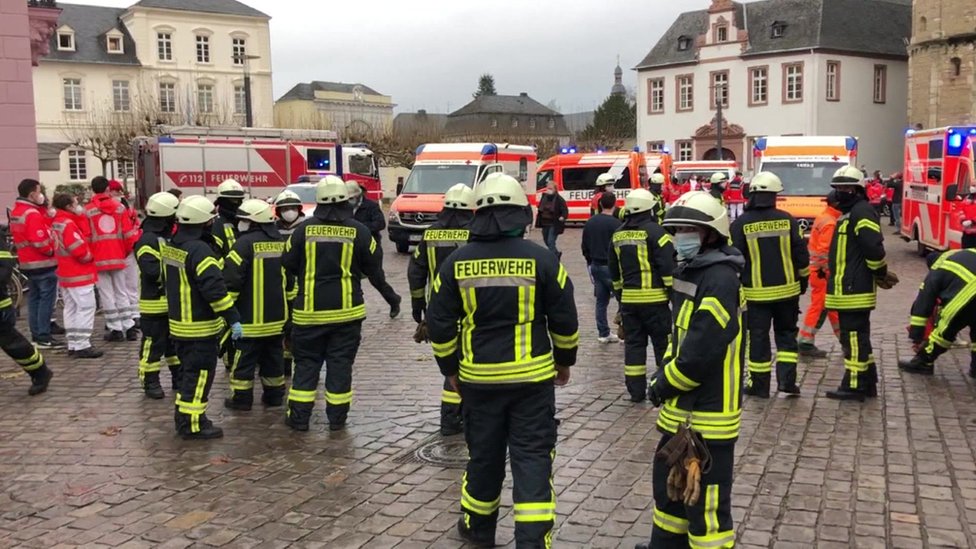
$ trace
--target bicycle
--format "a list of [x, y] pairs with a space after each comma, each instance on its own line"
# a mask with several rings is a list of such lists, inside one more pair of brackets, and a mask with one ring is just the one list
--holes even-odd
[[[7, 283], [7, 294], [11, 299], [14, 310], [19, 314], [20, 308], [24, 301], [24, 294], [28, 289], [28, 278], [15, 266], [11, 276]], [[0, 238], [8, 250], [14, 250], [12, 236], [9, 230], [9, 226], [0, 224]]]

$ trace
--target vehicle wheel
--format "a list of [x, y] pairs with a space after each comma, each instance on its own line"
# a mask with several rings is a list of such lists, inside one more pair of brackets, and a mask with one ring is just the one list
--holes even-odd
[[19, 312], [20, 307], [23, 301], [23, 287], [16, 272], [11, 277], [7, 285], [7, 294], [11, 299], [14, 310]]
[[403, 254], [408, 254], [410, 245], [409, 242], [397, 241], [395, 244], [397, 252]]

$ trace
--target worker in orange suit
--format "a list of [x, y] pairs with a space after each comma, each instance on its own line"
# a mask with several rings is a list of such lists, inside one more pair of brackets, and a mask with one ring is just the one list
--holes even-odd
[[811, 290], [811, 301], [799, 332], [798, 343], [798, 354], [803, 357], [822, 358], [827, 356], [827, 352], [816, 347], [814, 343], [815, 335], [828, 318], [835, 334], [839, 335], [838, 315], [836, 311], [827, 311], [824, 306], [827, 286], [829, 251], [836, 223], [841, 213], [837, 208], [836, 194], [832, 191], [827, 195], [827, 205], [823, 212], [815, 219], [809, 240], [808, 246], [810, 257], [810, 272], [809, 282]]

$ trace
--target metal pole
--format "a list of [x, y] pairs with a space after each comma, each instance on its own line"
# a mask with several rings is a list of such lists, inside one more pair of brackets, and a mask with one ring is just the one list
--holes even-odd
[[717, 160], [723, 160], [723, 107], [725, 86], [716, 86], [717, 112], [716, 130], [717, 136], [716, 145], [717, 151]]
[[253, 127], [252, 98], [250, 73], [245, 63], [244, 84], [246, 120], [246, 127], [250, 128]]

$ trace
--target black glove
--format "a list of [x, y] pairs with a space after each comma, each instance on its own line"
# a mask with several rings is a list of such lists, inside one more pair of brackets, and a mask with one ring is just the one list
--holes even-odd
[[422, 321], [424, 312], [426, 307], [426, 300], [423, 298], [415, 298], [411, 300], [412, 310], [412, 316], [414, 321], [418, 323]]
[[809, 281], [807, 277], [801, 277], [799, 280], [800, 287], [800, 291], [801, 295], [805, 295], [808, 289], [809, 283]]
[[826, 274], [823, 270], [817, 269], [813, 269], [813, 274], [817, 277], [823, 280], [827, 278]]
[[652, 382], [648, 388], [647, 395], [648, 401], [652, 403], [654, 407], [659, 407], [663, 404], [663, 400], [661, 396], [658, 391], [657, 384]]

